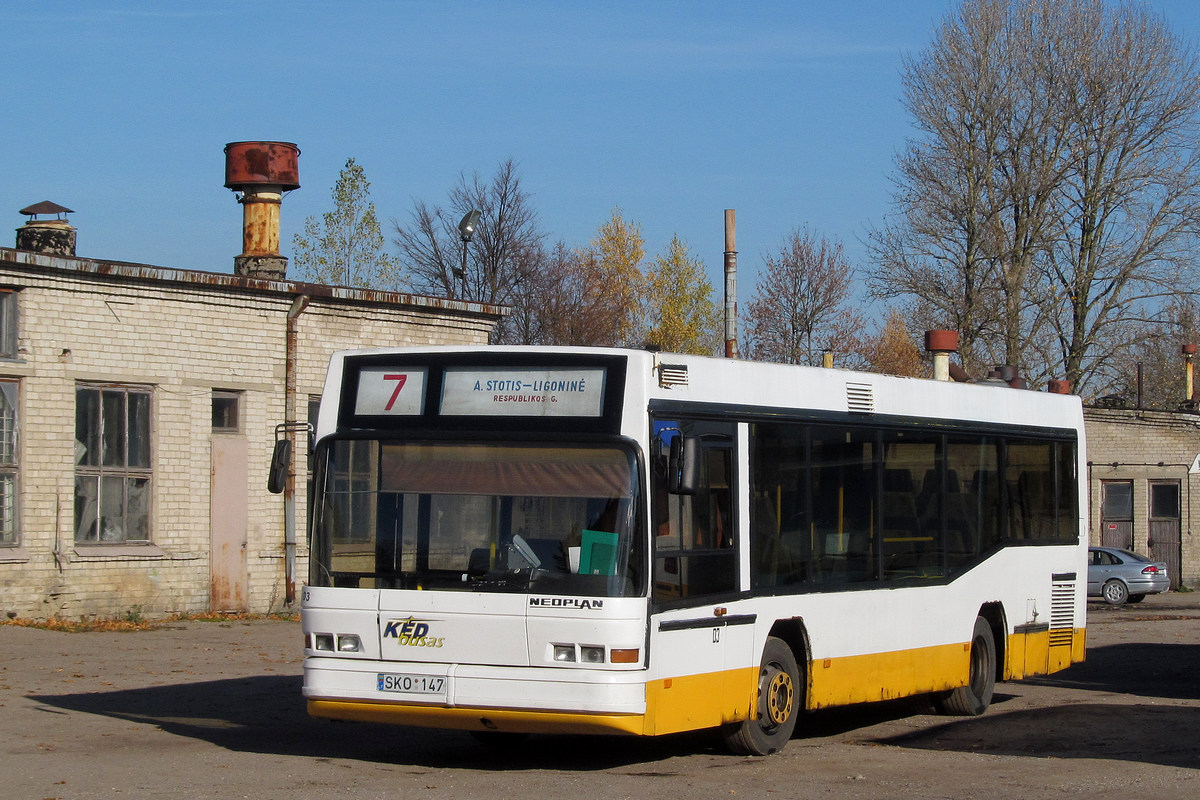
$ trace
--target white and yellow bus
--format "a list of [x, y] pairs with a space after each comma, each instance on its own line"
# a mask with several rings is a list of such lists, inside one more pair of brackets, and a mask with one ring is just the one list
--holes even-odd
[[803, 710], [926, 694], [943, 713], [978, 715], [988, 707], [996, 681], [1054, 672], [1084, 658], [1086, 540], [1080, 476], [1085, 462], [1082, 410], [1078, 397], [845, 371], [617, 349], [492, 347], [346, 351], [333, 356], [316, 424], [309, 584], [303, 589], [304, 693], [312, 716], [491, 732], [662, 734], [716, 727], [736, 753], [769, 754], [785, 746]]

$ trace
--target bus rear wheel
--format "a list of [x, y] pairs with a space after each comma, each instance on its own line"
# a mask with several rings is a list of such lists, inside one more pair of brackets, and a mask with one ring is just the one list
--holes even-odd
[[970, 649], [968, 684], [953, 690], [935, 700], [938, 711], [944, 715], [967, 716], [979, 716], [989, 707], [994, 692], [996, 663], [997, 659], [995, 642], [991, 627], [984, 618], [976, 617]]
[[782, 749], [793, 733], [803, 700], [799, 667], [790, 647], [781, 639], [769, 637], [765, 644], [759, 675], [756, 704], [756, 717], [728, 726], [723, 732], [726, 745], [735, 753], [743, 755], [770, 755]]

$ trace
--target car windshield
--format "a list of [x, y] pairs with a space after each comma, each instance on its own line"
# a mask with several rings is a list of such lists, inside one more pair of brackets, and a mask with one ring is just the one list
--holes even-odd
[[320, 448], [315, 488], [311, 581], [314, 585], [497, 592], [534, 591], [550, 594], [626, 596], [639, 593], [643, 570], [636, 541], [636, 461], [629, 449], [613, 446], [568, 446], [521, 444], [416, 443], [340, 439]]
[[1149, 563], [1149, 559], [1136, 553], [1124, 549], [1117, 551], [1125, 561], [1134, 561], [1138, 562]]

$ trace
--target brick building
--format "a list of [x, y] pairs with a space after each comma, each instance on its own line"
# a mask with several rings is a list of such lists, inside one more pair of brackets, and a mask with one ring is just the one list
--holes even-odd
[[[181, 270], [74, 257], [74, 229], [60, 220], [19, 230], [18, 249], [0, 248], [0, 614], [37, 618], [238, 610], [265, 612], [284, 608], [307, 573], [304, 537], [305, 459], [295, 458], [295, 506], [265, 489], [277, 423], [305, 419], [321, 388], [329, 354], [344, 347], [456, 344], [484, 344], [505, 309], [479, 304], [209, 272]], [[288, 514], [295, 520], [296, 545], [285, 543]]]
[[1085, 424], [1088, 443], [1089, 528], [1091, 544], [1125, 548], [1167, 563], [1173, 588], [1200, 586], [1200, 543], [1195, 532], [1200, 532], [1200, 415], [1189, 411], [1158, 411], [1093, 407], [1085, 409]]

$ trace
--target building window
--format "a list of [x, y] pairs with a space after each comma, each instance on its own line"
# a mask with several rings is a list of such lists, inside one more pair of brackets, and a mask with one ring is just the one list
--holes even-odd
[[0, 358], [16, 359], [18, 355], [18, 317], [17, 292], [10, 289], [0, 289]]
[[108, 543], [147, 542], [150, 537], [150, 500], [151, 478], [150, 425], [151, 392], [145, 387], [80, 385], [76, 392], [75, 491], [75, 541], [81, 543]]
[[240, 431], [240, 408], [241, 392], [218, 390], [212, 390], [212, 431], [222, 433], [236, 433]]
[[19, 384], [12, 380], [0, 380], [0, 546], [16, 546], [19, 542], [16, 507], [18, 479], [18, 390]]

